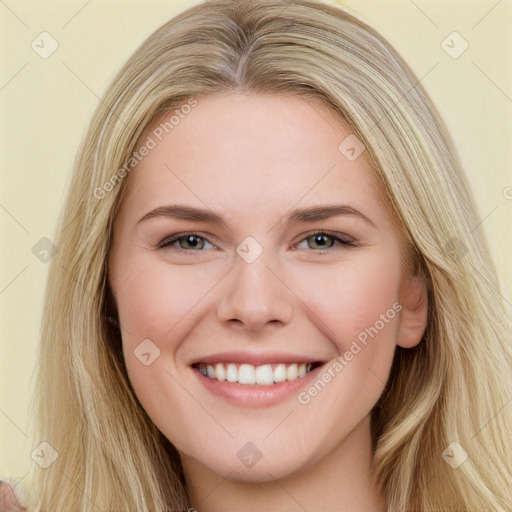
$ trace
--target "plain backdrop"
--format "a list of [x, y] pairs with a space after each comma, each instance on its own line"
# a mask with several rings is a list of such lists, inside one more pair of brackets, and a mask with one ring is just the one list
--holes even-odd
[[[70, 0], [57, 2], [43, 1], [1, 0], [0, 5], [0, 43], [2, 50], [0, 85], [1, 131], [0, 226], [2, 235], [0, 247], [0, 477], [22, 480], [32, 462], [29, 454], [42, 440], [30, 439], [27, 434], [29, 392], [38, 335], [47, 264], [36, 257], [32, 249], [43, 236], [53, 240], [56, 222], [68, 183], [76, 151], [92, 113], [108, 83], [119, 68], [145, 38], [173, 15], [198, 2], [187, 0], [148, 1]], [[508, 0], [352, 0], [336, 2], [344, 5], [384, 35], [400, 52], [416, 73], [440, 110], [455, 140], [475, 193], [481, 224], [487, 234], [502, 284], [502, 292], [508, 311], [512, 311], [512, 275], [510, 261], [512, 238], [510, 223], [512, 216], [512, 31], [512, 2]], [[41, 32], [47, 32], [59, 47], [45, 59], [31, 45], [48, 48], [51, 40]]]

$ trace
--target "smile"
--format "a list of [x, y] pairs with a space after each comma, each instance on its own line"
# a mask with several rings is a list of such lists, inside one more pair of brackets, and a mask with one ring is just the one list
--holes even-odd
[[287, 381], [294, 381], [301, 378], [322, 364], [320, 363], [293, 363], [265, 364], [256, 366], [251, 364], [245, 363], [240, 364], [234, 363], [225, 363], [219, 362], [215, 364], [198, 363], [194, 365], [201, 374], [210, 379], [245, 385], [254, 385], [269, 386]]

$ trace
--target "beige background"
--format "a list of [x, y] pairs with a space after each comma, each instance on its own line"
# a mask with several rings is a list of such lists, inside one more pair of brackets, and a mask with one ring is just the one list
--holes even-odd
[[[2, 234], [0, 284], [0, 477], [22, 479], [31, 463], [30, 454], [39, 441], [28, 438], [26, 433], [28, 393], [34, 359], [47, 265], [34, 256], [32, 248], [43, 236], [53, 239], [54, 227], [68, 181], [76, 149], [99, 97], [116, 71], [143, 39], [174, 14], [198, 2], [184, 1], [27, 1], [5, 0], [0, 3], [0, 46], [2, 53], [0, 84], [1, 132], [1, 154], [0, 225]], [[512, 311], [512, 275], [509, 255], [512, 248], [512, 187], [512, 113], [512, 2], [508, 0], [348, 0], [343, 3], [389, 39], [408, 61], [436, 102], [453, 134], [475, 191], [481, 219], [494, 254], [508, 310]], [[469, 48], [457, 59], [452, 58], [441, 48], [441, 42], [455, 30], [469, 43]], [[49, 57], [43, 60], [30, 46], [42, 31], [48, 31], [60, 47]], [[457, 50], [461, 42], [448, 40]]]

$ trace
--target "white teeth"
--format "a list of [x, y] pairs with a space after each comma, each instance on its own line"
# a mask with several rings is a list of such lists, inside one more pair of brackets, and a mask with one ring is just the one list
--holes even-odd
[[279, 364], [274, 371], [274, 382], [277, 383], [286, 381], [286, 365], [284, 364]]
[[258, 366], [244, 363], [239, 365], [232, 363], [227, 364], [223, 363], [218, 363], [214, 365], [199, 364], [198, 369], [204, 376], [213, 379], [246, 385], [270, 385], [277, 383], [288, 381], [292, 381], [303, 377], [308, 373], [313, 370], [313, 364], [309, 363], [304, 363], [300, 364], [294, 363], [288, 365], [283, 363], [278, 364], [274, 367], [270, 364], [266, 364]]
[[298, 369], [297, 364], [291, 364], [287, 369], [287, 380], [296, 380], [298, 377]]
[[215, 367], [216, 378], [220, 381], [222, 381], [226, 380], [226, 373], [224, 367], [225, 366], [221, 363], [218, 363]]
[[235, 364], [228, 364], [226, 374], [226, 380], [229, 382], [237, 382], [238, 380], [238, 372], [237, 368]]
[[270, 385], [274, 384], [274, 375], [271, 364], [259, 366], [255, 369], [256, 382], [259, 385]]
[[256, 383], [256, 377], [255, 370], [254, 366], [247, 364], [243, 364], [239, 366], [238, 375], [238, 382], [241, 384], [251, 385]]

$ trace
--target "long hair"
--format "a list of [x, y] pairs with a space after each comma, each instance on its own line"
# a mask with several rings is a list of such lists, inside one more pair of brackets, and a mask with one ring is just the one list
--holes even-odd
[[[190, 506], [178, 452], [150, 420], [130, 385], [123, 358], [119, 329], [109, 320], [116, 317], [108, 281], [108, 260], [114, 219], [130, 179], [130, 161], [148, 127], [163, 116], [210, 95], [237, 90], [271, 94], [293, 94], [320, 99], [338, 115], [364, 143], [375, 170], [402, 225], [403, 232], [415, 254], [417, 272], [426, 278], [429, 297], [429, 320], [422, 341], [413, 349], [397, 348], [388, 383], [372, 413], [371, 426], [379, 477], [390, 511], [510, 511], [511, 449], [508, 440], [510, 424], [511, 370], [510, 334], [495, 272], [461, 165], [440, 116], [420, 83], [405, 62], [378, 33], [341, 8], [314, 0], [208, 0], [181, 13], [153, 33], [137, 50], [113, 80], [98, 105], [76, 159], [72, 179], [55, 237], [57, 252], [50, 263], [32, 400], [32, 439], [50, 444], [59, 456], [46, 470], [33, 463], [26, 488], [30, 505], [37, 511], [160, 511], [185, 509]], [[448, 463], [455, 452], [464, 460], [457, 468]]]

